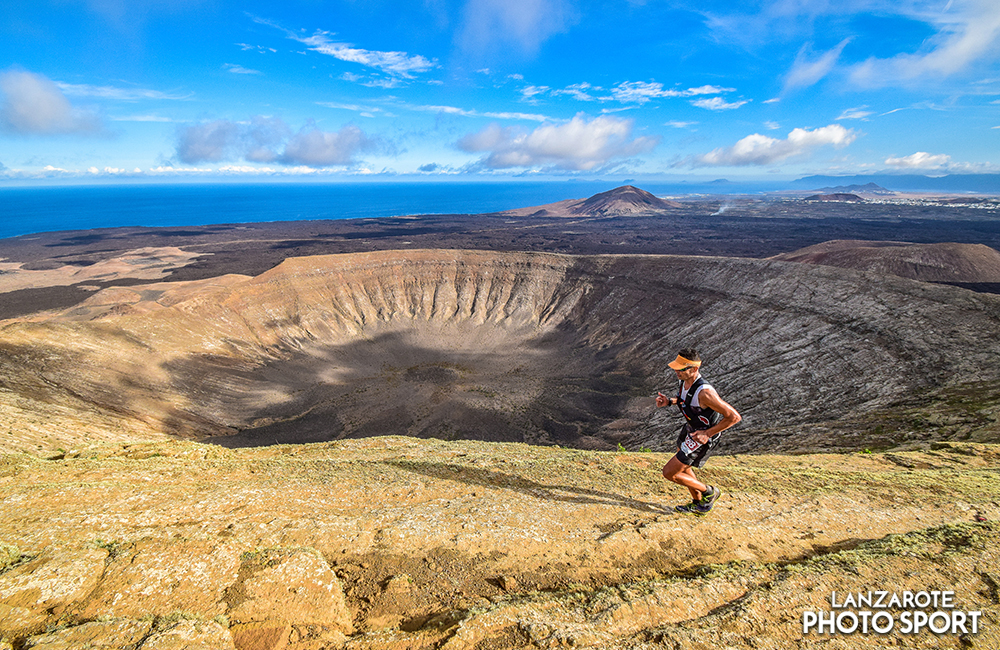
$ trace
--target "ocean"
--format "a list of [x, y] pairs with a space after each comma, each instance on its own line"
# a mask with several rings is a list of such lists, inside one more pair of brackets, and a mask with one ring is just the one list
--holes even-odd
[[[385, 217], [421, 214], [476, 214], [545, 204], [566, 199], [586, 198], [626, 183], [610, 181], [512, 181], [508, 182], [374, 182], [310, 184], [206, 184], [22, 187], [0, 189], [0, 239], [40, 232], [132, 226], [161, 227], [280, 221]], [[706, 189], [691, 185], [636, 184], [657, 195], [699, 192]]]

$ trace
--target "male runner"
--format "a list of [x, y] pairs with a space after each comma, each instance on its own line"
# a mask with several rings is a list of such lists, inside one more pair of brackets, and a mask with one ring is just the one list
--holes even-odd
[[656, 400], [656, 406], [678, 405], [686, 421], [679, 434], [677, 454], [664, 466], [662, 473], [666, 479], [688, 488], [693, 502], [674, 508], [679, 512], [700, 515], [707, 514], [713, 507], [721, 493], [719, 489], [705, 484], [698, 480], [693, 471], [694, 467], [702, 468], [712, 450], [719, 443], [720, 433], [741, 421], [741, 415], [720, 397], [716, 391], [700, 376], [701, 359], [695, 349], [683, 349], [678, 354], [677, 358], [667, 365], [675, 372], [680, 383], [677, 397], [668, 397], [659, 392]]

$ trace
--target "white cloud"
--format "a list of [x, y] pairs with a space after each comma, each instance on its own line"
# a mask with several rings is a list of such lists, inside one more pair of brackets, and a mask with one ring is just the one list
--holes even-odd
[[241, 125], [241, 146], [244, 159], [254, 162], [273, 162], [279, 157], [275, 152], [287, 138], [291, 136], [292, 130], [284, 121], [279, 118], [256, 116], [246, 125]]
[[95, 97], [106, 99], [125, 101], [152, 100], [164, 100], [181, 101], [193, 99], [194, 93], [173, 93], [141, 88], [122, 88], [110, 86], [98, 86], [86, 84], [71, 84], [59, 82], [57, 86], [66, 94], [70, 96]]
[[671, 96], [676, 96], [673, 91], [664, 90], [662, 84], [654, 82], [622, 82], [612, 89], [612, 97], [619, 102], [644, 104], [655, 98], [659, 98]]
[[508, 59], [512, 54], [530, 57], [535, 55], [543, 42], [554, 35], [566, 31], [575, 18], [570, 0], [466, 0], [461, 26], [457, 38], [460, 47], [467, 52], [478, 55], [499, 54]]
[[225, 63], [222, 68], [234, 74], [257, 75], [262, 74], [259, 70], [245, 68], [237, 64], [233, 64]]
[[[290, 39], [306, 45], [310, 50], [333, 57], [342, 61], [354, 63], [384, 72], [396, 78], [411, 79], [418, 73], [426, 72], [438, 67], [436, 59], [429, 59], [420, 55], [413, 55], [400, 51], [387, 51], [369, 50], [355, 47], [351, 44], [333, 40], [334, 33], [320, 30], [309, 36], [304, 36], [273, 21], [251, 15], [250, 18], [256, 23], [280, 30]], [[366, 85], [376, 85], [383, 84], [384, 88], [390, 81], [375, 81]], [[352, 80], [356, 81], [362, 78], [355, 75]]]
[[596, 91], [605, 91], [599, 86], [595, 86], [587, 82], [570, 85], [563, 89], [554, 90], [547, 86], [527, 86], [521, 90], [523, 100], [532, 101], [536, 96], [549, 93], [553, 95], [567, 95], [581, 101], [616, 101], [627, 104], [644, 104], [654, 99], [660, 98], [693, 97], [703, 95], [717, 95], [733, 91], [736, 89], [710, 85], [706, 85], [684, 89], [667, 89], [660, 82], [627, 81], [619, 83], [610, 89], [610, 94], [595, 94]]
[[549, 119], [546, 115], [515, 112], [484, 112], [481, 116], [498, 119], [503, 119], [524, 120], [542, 122], [546, 121]]
[[735, 88], [728, 88], [711, 85], [704, 85], [698, 87], [690, 88], [681, 92], [681, 96], [709, 95], [720, 94], [730, 92], [734, 92]]
[[690, 121], [680, 121], [674, 120], [666, 123], [666, 125], [674, 128], [685, 129], [698, 124], [698, 122]]
[[456, 169], [450, 166], [438, 164], [433, 162], [418, 166], [416, 170], [418, 173], [430, 175], [457, 175], [462, 173], [462, 170]]
[[665, 89], [661, 83], [655, 82], [621, 82], [612, 89], [612, 98], [623, 103], [638, 103], [643, 104], [655, 98], [676, 97], [689, 97], [701, 95], [716, 95], [728, 92], [734, 92], [734, 88], [725, 88], [709, 85], [691, 88], [685, 90]]
[[836, 118], [837, 121], [851, 119], [866, 120], [866, 118], [873, 114], [873, 111], [867, 110], [868, 106], [863, 106], [859, 107], [845, 109], [840, 116]]
[[242, 165], [224, 165], [217, 168], [220, 173], [230, 174], [269, 175], [277, 172], [276, 168], [264, 167], [258, 167]]
[[242, 158], [256, 162], [271, 162], [279, 158], [276, 148], [291, 135], [292, 131], [281, 119], [257, 116], [248, 123], [241, 124], [227, 120], [218, 120], [203, 124], [183, 127], [179, 130], [176, 151], [179, 160], [184, 163], [217, 162]]
[[835, 47], [814, 60], [809, 60], [808, 52], [809, 46], [804, 46], [800, 50], [792, 67], [786, 76], [784, 87], [786, 91], [798, 88], [812, 86], [828, 74], [835, 66], [844, 48], [852, 40], [848, 38], [843, 40]]
[[374, 117], [376, 113], [381, 113], [389, 116], [383, 109], [378, 107], [355, 104], [350, 104], [334, 102], [316, 102], [317, 105], [323, 106], [328, 108], [345, 110], [359, 113], [362, 117]]
[[588, 120], [582, 114], [563, 124], [544, 124], [529, 132], [520, 129], [506, 128], [493, 124], [478, 132], [466, 135], [456, 143], [461, 150], [472, 153], [487, 152], [486, 156], [480, 161], [483, 166], [493, 169], [550, 165], [566, 170], [584, 171], [596, 169], [612, 160], [647, 152], [656, 146], [658, 139], [646, 137], [632, 138], [633, 121], [601, 116]]
[[[136, 167], [130, 171], [124, 168], [120, 168], [107, 166], [102, 169], [98, 169], [96, 166], [92, 166], [87, 169], [85, 173], [95, 176], [99, 175], [120, 176], [134, 176], [143, 175], [144, 173], [141, 168]], [[78, 172], [71, 172], [75, 174]]]
[[378, 77], [360, 81], [360, 84], [367, 87], [374, 88], [391, 89], [400, 87], [403, 83], [398, 77]]
[[308, 46], [312, 50], [348, 62], [356, 63], [366, 67], [374, 68], [395, 76], [410, 79], [417, 73], [426, 72], [437, 67], [436, 61], [419, 55], [411, 55], [405, 52], [395, 51], [376, 51], [353, 47], [352, 45], [333, 41], [329, 32], [320, 32], [308, 37], [302, 37], [288, 31], [289, 37]]
[[113, 116], [108, 118], [112, 121], [119, 122], [149, 122], [170, 123], [175, 121], [174, 119], [167, 117], [147, 114], [147, 115]]
[[314, 128], [302, 130], [290, 139], [281, 158], [282, 163], [315, 166], [348, 165], [354, 162], [354, 158], [357, 153], [375, 148], [375, 142], [363, 133], [360, 128], [352, 125], [346, 125], [338, 132], [327, 132]]
[[0, 73], [0, 92], [2, 99], [0, 106], [0, 130], [15, 134], [26, 135], [92, 134], [100, 132], [101, 126], [96, 115], [73, 107], [58, 86], [45, 76], [21, 70], [8, 70]]
[[[368, 77], [348, 72], [346, 72], [340, 75], [340, 79], [353, 83], [357, 83], [363, 86], [373, 88], [393, 89], [402, 86], [404, 82], [396, 77]], [[434, 84], [436, 80], [428, 81], [429, 84]]]
[[[706, 26], [717, 42], [738, 43], [755, 52], [763, 46], [804, 40], [829, 31], [822, 28], [831, 21], [846, 25], [852, 16], [879, 17], [891, 31], [893, 21], [921, 23], [931, 35], [921, 40], [920, 44], [888, 56], [872, 57], [860, 63], [849, 63], [841, 56], [845, 50], [845, 41], [827, 51], [817, 54], [810, 51], [808, 46], [801, 51], [785, 77], [785, 90], [811, 85], [828, 75], [843, 73], [851, 90], [856, 90], [859, 85], [871, 87], [896, 86], [912, 82], [925, 87], [934, 79], [942, 79], [982, 65], [995, 64], [1000, 56], [1000, 4], [993, 0], [844, 0], [837, 2], [826, 0], [789, 0], [737, 5], [739, 9], [703, 9]], [[858, 48], [846, 48], [858, 57], [868, 35], [881, 39], [877, 49], [883, 51], [897, 42], [908, 42], [903, 38], [895, 38], [913, 29], [904, 27], [899, 34], [858, 34]]]
[[536, 96], [547, 93], [550, 89], [548, 86], [537, 86], [531, 85], [521, 89], [522, 100], [530, 103], [535, 101]]
[[213, 172], [214, 170], [210, 168], [202, 168], [192, 167], [188, 168], [165, 166], [159, 166], [150, 169], [149, 171], [153, 173], [176, 174], [184, 174], [207, 173]]
[[546, 115], [514, 112], [482, 112], [471, 109], [465, 109], [458, 107], [443, 105], [423, 105], [401, 104], [402, 107], [412, 110], [435, 113], [440, 113], [452, 115], [459, 115], [467, 117], [487, 117], [497, 119], [508, 119], [523, 120], [543, 122], [550, 119]]
[[948, 165], [951, 159], [949, 155], [941, 154], [932, 155], [926, 152], [917, 152], [908, 156], [900, 157], [890, 157], [885, 160], [885, 164], [898, 168], [913, 169], [939, 169]]
[[838, 148], [846, 147], [856, 139], [858, 133], [837, 124], [811, 130], [797, 128], [790, 132], [786, 139], [778, 139], [758, 134], [754, 134], [741, 139], [731, 147], [719, 148], [684, 162], [694, 167], [715, 166], [742, 166], [775, 164], [790, 158], [807, 155], [816, 149], [829, 145]]
[[586, 82], [578, 83], [566, 87], [565, 89], [553, 91], [553, 94], [560, 95], [568, 95], [580, 101], [593, 101], [598, 99], [588, 91], [597, 91], [602, 89]]
[[741, 100], [733, 102], [727, 102], [720, 97], [709, 98], [696, 100], [689, 102], [694, 106], [716, 111], [725, 110], [732, 110], [737, 109], [748, 103], [751, 100]]
[[323, 131], [310, 124], [295, 133], [282, 119], [258, 116], [246, 123], [239, 123], [228, 120], [218, 120], [207, 123], [179, 128], [176, 149], [177, 159], [184, 163], [215, 162], [242, 160], [257, 163], [278, 163], [290, 165], [331, 166], [352, 164], [357, 153], [376, 149], [382, 146], [379, 140], [369, 137], [359, 127], [347, 125], [337, 132]]
[[178, 159], [185, 163], [210, 162], [216, 162], [231, 158], [238, 143], [240, 128], [237, 124], [227, 120], [219, 120], [208, 123], [180, 128], [176, 150]]
[[928, 23], [936, 29], [938, 33], [924, 41], [921, 51], [899, 54], [890, 58], [871, 58], [849, 69], [853, 83], [875, 87], [892, 85], [913, 80], [926, 81], [926, 77], [947, 77], [960, 72], [981, 60], [995, 60], [1000, 52], [1000, 5], [994, 0], [950, 0], [943, 9], [921, 7], [913, 12], [912, 18]]
[[290, 167], [282, 171], [283, 174], [290, 175], [319, 174], [324, 172], [321, 170], [306, 166], [300, 166]]
[[446, 105], [411, 105], [408, 107], [416, 110], [428, 112], [450, 114], [454, 114], [466, 116], [470, 116], [475, 114], [474, 111]]
[[890, 157], [885, 160], [885, 164], [900, 170], [916, 170], [935, 171], [953, 173], [980, 174], [987, 173], [994, 174], [1000, 172], [1000, 166], [990, 163], [953, 162], [950, 156], [945, 154], [932, 154], [925, 152], [917, 152], [908, 156], [896, 157]]
[[244, 51], [255, 51], [263, 54], [267, 52], [275, 53], [278, 51], [273, 48], [243, 43], [236, 43], [236, 45]]

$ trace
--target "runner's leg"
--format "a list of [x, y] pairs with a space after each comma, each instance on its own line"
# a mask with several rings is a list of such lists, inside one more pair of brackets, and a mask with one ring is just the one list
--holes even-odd
[[662, 471], [664, 478], [677, 484], [687, 487], [692, 496], [692, 500], [697, 501], [702, 498], [702, 493], [708, 489], [706, 485], [698, 480], [695, 476], [692, 467], [683, 463], [675, 455], [664, 467]]
[[[691, 493], [693, 500], [698, 501], [702, 499], [704, 493], [707, 489], [707, 485], [699, 481], [695, 475], [693, 466], [687, 466], [683, 473], [690, 478], [690, 482], [686, 485]], [[703, 487], [696, 489], [692, 486], [692, 482]]]

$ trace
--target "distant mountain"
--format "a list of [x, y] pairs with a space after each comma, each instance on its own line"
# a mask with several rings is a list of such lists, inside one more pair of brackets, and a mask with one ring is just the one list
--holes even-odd
[[834, 240], [775, 256], [770, 259], [840, 267], [893, 275], [928, 282], [967, 283], [989, 283], [1000, 282], [1000, 252], [990, 247], [980, 244], [941, 243], [933, 244], [915, 244], [902, 242], [878, 241]]
[[863, 203], [864, 199], [852, 193], [833, 193], [831, 194], [818, 194], [807, 197], [803, 200], [810, 201], [843, 202]]
[[500, 214], [515, 216], [622, 216], [651, 214], [682, 206], [678, 203], [661, 199], [646, 191], [630, 185], [625, 185], [606, 192], [600, 193], [586, 199], [567, 200], [545, 205], [506, 211]]
[[817, 190], [820, 194], [853, 193], [861, 193], [879, 195], [893, 195], [894, 192], [872, 182], [862, 185], [854, 184], [845, 186], [825, 187]]
[[680, 206], [680, 204], [661, 199], [646, 191], [630, 185], [626, 185], [612, 190], [594, 195], [571, 209], [572, 214], [589, 215], [619, 215], [649, 213]]
[[861, 185], [871, 183], [896, 191], [928, 191], [1000, 193], [1000, 174], [951, 174], [942, 176], [874, 174], [872, 175], [838, 176], [807, 176], [791, 182], [791, 186], [808, 189], [856, 184]]

